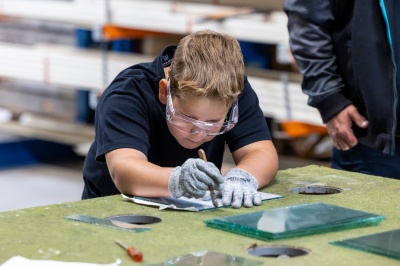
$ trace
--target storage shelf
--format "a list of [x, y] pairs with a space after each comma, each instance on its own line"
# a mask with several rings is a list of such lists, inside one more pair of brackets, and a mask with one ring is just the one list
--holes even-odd
[[[101, 51], [95, 50], [85, 50], [68, 47], [63, 47], [59, 45], [40, 45], [36, 47], [26, 46], [21, 45], [17, 47], [8, 44], [0, 43], [0, 56], [4, 64], [0, 65], [0, 76], [19, 79], [29, 79], [46, 83], [74, 88], [78, 87], [100, 92], [104, 89], [102, 82], [103, 78], [103, 73], [101, 67]], [[307, 97], [301, 90], [300, 83], [296, 82], [287, 82], [287, 92], [284, 87], [285, 83], [279, 78], [274, 79], [249, 76], [249, 80], [259, 97], [260, 102], [260, 106], [266, 116], [272, 117], [278, 120], [282, 120], [293, 119], [314, 124], [321, 124], [322, 122], [319, 114], [316, 109], [306, 105]], [[112, 80], [121, 70], [133, 64], [149, 61], [153, 61], [153, 57], [145, 56], [137, 54], [128, 54], [110, 53], [108, 60], [108, 80]], [[31, 76], [27, 73], [35, 73]], [[8, 64], [13, 66], [12, 70]], [[21, 55], [26, 59], [22, 60]]]
[[77, 132], [73, 134], [61, 131], [45, 129], [31, 126], [23, 125], [18, 122], [14, 121], [7, 122], [0, 122], [0, 130], [4, 132], [10, 133], [17, 136], [25, 137], [34, 138], [52, 141], [70, 145], [76, 145], [86, 143], [91, 143], [93, 140], [94, 134], [91, 136], [83, 134], [80, 134]]
[[221, 21], [205, 19], [208, 15], [237, 9], [237, 7], [195, 3], [189, 3], [177, 1], [127, 0], [110, 0], [110, 15], [108, 20], [105, 0], [96, 0], [96, 5], [91, 1], [85, 0], [63, 1], [39, 0], [34, 1], [28, 0], [0, 0], [0, 15], [18, 17], [22, 17], [64, 22], [91, 28], [95, 26], [110, 23], [118, 26], [151, 31], [180, 34], [188, 34], [198, 30], [207, 28], [232, 35], [238, 39], [257, 42], [274, 44], [287, 43], [288, 39], [286, 24], [286, 17], [282, 11], [276, 11], [269, 15], [257, 13], [230, 17]]
[[[133, 29], [162, 33], [184, 35], [200, 30], [209, 29], [231, 35], [241, 41], [245, 41], [277, 45], [288, 45], [287, 21], [286, 16], [282, 11], [264, 12], [255, 9], [248, 13], [229, 17], [221, 20], [209, 19], [210, 14], [235, 11], [238, 7], [223, 5], [177, 1], [144, 0], [77, 0], [65, 1], [43, 0], [0, 0], [0, 16], [14, 18], [23, 18], [57, 22], [74, 25], [78, 28], [98, 29], [107, 24]], [[83, 49], [57, 44], [46, 44], [28, 45], [0, 42], [0, 78], [33, 81], [63, 88], [102, 92], [111, 80], [122, 70], [134, 64], [153, 61], [155, 57], [141, 54], [107, 52], [105, 63], [104, 51], [97, 49]], [[277, 120], [296, 120], [319, 125], [323, 125], [318, 110], [307, 105], [307, 96], [302, 93], [299, 81], [283, 81], [281, 77], [270, 77], [254, 76], [250, 74], [248, 78], [259, 97], [261, 108], [264, 114]], [[34, 116], [25, 115], [18, 121], [10, 121], [0, 122], [0, 130], [20, 136], [31, 137], [79, 146], [83, 155], [94, 137], [94, 128], [68, 123], [57, 123], [46, 121]], [[109, 1], [109, 11], [105, 2]]]
[[[100, 92], [104, 90], [102, 64], [103, 64], [102, 52], [98, 50], [80, 49], [68, 46], [44, 44], [29, 46], [0, 42], [0, 77], [4, 78], [15, 79], [28, 80], [61, 86], [85, 89]], [[146, 56], [139, 54], [126, 54], [110, 52], [107, 57], [108, 61], [108, 71], [107, 80], [112, 80], [120, 71], [129, 66], [134, 64], [153, 60], [153, 57]]]

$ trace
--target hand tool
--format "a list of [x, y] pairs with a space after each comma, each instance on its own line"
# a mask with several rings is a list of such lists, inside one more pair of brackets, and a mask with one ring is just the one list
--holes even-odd
[[127, 251], [128, 256], [132, 258], [134, 262], [141, 262], [143, 258], [143, 254], [137, 249], [132, 246], [128, 246], [121, 242], [122, 241], [116, 240], [114, 241], [120, 246]]
[[[212, 202], [215, 207], [218, 207], [218, 203], [216, 195], [213, 187], [211, 186], [209, 186], [210, 194]], [[200, 158], [203, 160], [207, 162], [207, 158], [205, 153], [203, 149], [199, 149], [198, 153]]]

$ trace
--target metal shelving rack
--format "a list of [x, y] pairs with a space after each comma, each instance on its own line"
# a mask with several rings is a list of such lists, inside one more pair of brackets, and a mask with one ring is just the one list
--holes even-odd
[[[267, 15], [257, 12], [251, 12], [241, 15], [228, 17], [222, 20], [210, 19], [210, 14], [235, 10], [239, 7], [179, 1], [133, 0], [83, 0], [63, 1], [39, 0], [35, 1], [25, 0], [0, 0], [0, 15], [8, 17], [24, 17], [71, 24], [84, 28], [98, 30], [109, 24], [120, 27], [167, 34], [185, 34], [206, 28], [230, 34], [240, 40], [277, 45], [289, 43], [286, 25], [286, 17], [281, 11], [271, 12]], [[11, 79], [22, 79], [53, 84], [61, 87], [75, 89], [85, 89], [95, 94], [101, 92], [121, 69], [138, 62], [152, 60], [152, 57], [138, 54], [117, 54], [106, 49], [107, 40], [102, 38], [103, 48], [98, 50], [79, 50], [75, 48], [53, 45], [40, 45], [32, 47], [14, 46], [10, 47], [0, 42], [0, 57], [3, 63], [0, 67], [0, 77]], [[319, 115], [315, 110], [306, 105], [306, 96], [301, 93], [300, 83], [267, 78], [259, 75], [249, 78], [260, 99], [260, 105], [266, 115], [278, 119], [287, 119], [289, 105], [291, 118], [317, 124], [321, 124]], [[51, 125], [34, 116], [29, 117], [24, 124], [17, 121], [4, 121], [0, 123], [0, 130], [22, 136], [31, 137], [81, 146], [92, 142], [94, 131], [90, 125], [81, 125], [73, 124], [62, 126], [55, 124]], [[33, 74], [19, 77], [17, 72], [7, 70], [7, 58], [18, 67], [31, 67]], [[47, 62], [47, 73], [43, 74], [43, 62]], [[24, 59], [17, 56], [25, 56], [23, 65], [17, 65]], [[85, 80], [80, 73], [85, 73]]]

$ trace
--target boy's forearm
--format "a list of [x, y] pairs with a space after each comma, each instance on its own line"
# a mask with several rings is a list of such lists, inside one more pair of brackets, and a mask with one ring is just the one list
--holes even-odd
[[118, 190], [123, 194], [147, 197], [152, 197], [169, 196], [168, 185], [168, 178], [173, 169], [174, 168], [166, 168], [158, 166], [149, 162], [145, 159], [124, 154], [120, 152], [105, 156], [107, 159], [107, 164], [112, 178]]
[[128, 165], [119, 169], [113, 177], [114, 182], [119, 191], [124, 194], [146, 197], [153, 197], [170, 196], [168, 188], [168, 180], [169, 176], [173, 169], [174, 168], [166, 168], [160, 167], [150, 163], [146, 163], [147, 166], [143, 167], [134, 166]]

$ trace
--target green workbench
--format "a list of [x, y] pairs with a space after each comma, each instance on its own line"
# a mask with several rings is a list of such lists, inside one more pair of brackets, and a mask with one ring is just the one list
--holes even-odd
[[[139, 205], [125, 200], [121, 195], [18, 210], [0, 213], [0, 264], [13, 256], [18, 255], [31, 259], [86, 262], [102, 264], [114, 263], [118, 257], [122, 260], [122, 265], [131, 265], [132, 261], [114, 241], [118, 239], [141, 250], [144, 255], [144, 263], [159, 263], [168, 258], [204, 250], [210, 250], [239, 256], [247, 259], [261, 261], [266, 265], [399, 265], [400, 261], [369, 253], [331, 245], [329, 242], [381, 232], [400, 228], [400, 181], [391, 179], [335, 170], [317, 165], [279, 171], [273, 182], [262, 191], [285, 196], [285, 198], [267, 201], [261, 205], [250, 209], [244, 208], [239, 209], [223, 208], [199, 212], [192, 212], [169, 210], [159, 210], [155, 207]], [[207, 227], [202, 221], [220, 216], [234, 215], [280, 207], [315, 202], [321, 202], [387, 216], [379, 225], [299, 237], [268, 241], [263, 241]], [[64, 217], [75, 214], [84, 214], [101, 218], [117, 215], [127, 214], [155, 216], [161, 218], [162, 222], [150, 225], [151, 230], [139, 233], [128, 232], [64, 219]], [[274, 258], [258, 257], [247, 254], [247, 248], [255, 244], [273, 246], [282, 245], [307, 249], [309, 254], [291, 258]], [[316, 185], [335, 187], [342, 189], [342, 193], [322, 195], [306, 195], [289, 192], [289, 188]]]

